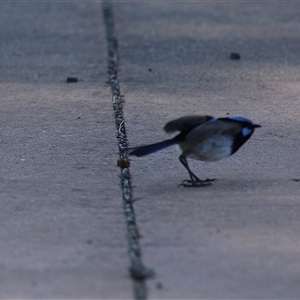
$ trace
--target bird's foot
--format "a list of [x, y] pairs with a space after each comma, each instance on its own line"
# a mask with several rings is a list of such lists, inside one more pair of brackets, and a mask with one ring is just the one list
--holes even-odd
[[177, 186], [190, 187], [205, 187], [213, 184], [211, 183], [218, 180], [217, 179], [213, 179], [199, 180], [201, 179], [193, 180], [187, 179]]

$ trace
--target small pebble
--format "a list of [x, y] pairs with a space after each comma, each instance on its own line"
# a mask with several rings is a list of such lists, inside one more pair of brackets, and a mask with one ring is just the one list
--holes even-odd
[[233, 51], [230, 55], [230, 59], [235, 60], [240, 60], [241, 57], [239, 53], [234, 53]]
[[161, 282], [157, 282], [156, 287], [158, 289], [162, 289], [163, 288], [163, 284]]
[[74, 83], [78, 82], [78, 78], [76, 77], [67, 77], [67, 83]]
[[117, 164], [119, 167], [124, 168], [128, 168], [130, 165], [130, 161], [128, 159], [124, 158], [120, 158], [119, 160], [118, 158]]

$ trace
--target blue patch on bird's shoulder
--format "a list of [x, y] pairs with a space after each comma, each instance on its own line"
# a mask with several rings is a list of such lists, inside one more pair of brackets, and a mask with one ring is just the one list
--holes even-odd
[[207, 122], [215, 122], [219, 119], [218, 118], [213, 117]]
[[253, 121], [247, 118], [240, 116], [232, 116], [227, 119], [230, 119], [236, 121], [242, 122], [246, 122], [252, 125], [254, 124]]
[[242, 135], [245, 136], [246, 136], [252, 133], [254, 131], [250, 128], [244, 127], [242, 130]]

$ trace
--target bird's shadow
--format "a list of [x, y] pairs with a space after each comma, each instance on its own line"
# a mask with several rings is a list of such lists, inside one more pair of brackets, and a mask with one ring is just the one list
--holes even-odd
[[253, 192], [269, 193], [273, 190], [275, 194], [279, 189], [281, 190], [293, 188], [299, 184], [300, 188], [300, 180], [297, 178], [280, 178], [276, 179], [272, 178], [262, 178], [234, 179], [218, 178], [218, 181], [214, 182], [211, 186], [197, 187], [188, 187], [180, 186], [181, 182], [177, 183], [173, 180], [164, 181], [156, 182], [151, 182], [151, 185], [149, 184], [143, 186], [135, 186], [135, 190], [142, 189], [145, 194], [153, 196], [162, 197], [167, 196], [174, 195], [174, 197], [181, 195], [198, 194], [202, 194], [206, 196], [212, 195], [218, 193], [224, 194], [225, 193], [243, 193], [247, 194]]

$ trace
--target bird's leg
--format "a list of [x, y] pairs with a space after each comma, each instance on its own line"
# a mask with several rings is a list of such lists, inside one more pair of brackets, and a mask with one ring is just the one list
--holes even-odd
[[179, 186], [190, 187], [202, 187], [207, 186], [212, 184], [212, 182], [218, 180], [216, 179], [210, 179], [202, 180], [195, 175], [190, 169], [186, 158], [184, 154], [179, 155], [179, 159], [180, 161], [187, 170], [189, 174], [190, 178], [190, 180], [188, 179], [183, 181]]

